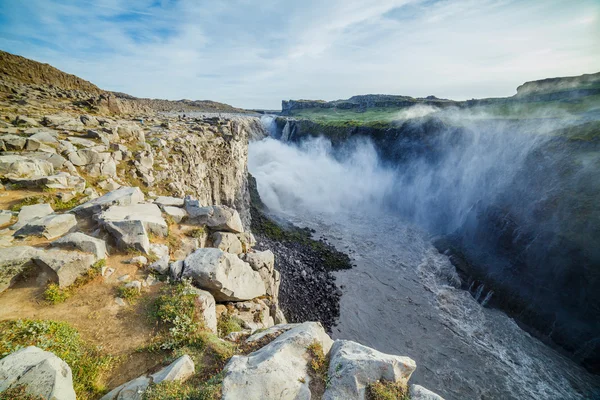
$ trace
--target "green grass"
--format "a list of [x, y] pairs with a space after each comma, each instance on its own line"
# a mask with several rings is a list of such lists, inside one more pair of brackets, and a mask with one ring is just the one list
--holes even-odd
[[349, 109], [321, 108], [314, 108], [294, 110], [292, 116], [298, 118], [311, 120], [322, 123], [337, 124], [341, 124], [345, 122], [350, 124], [363, 125], [368, 123], [385, 122], [390, 122], [398, 118], [398, 115], [403, 108], [370, 108], [364, 111], [360, 111]]
[[140, 296], [141, 296], [141, 292], [135, 287], [130, 287], [122, 286], [117, 289], [117, 293], [118, 297], [120, 297], [126, 300], [130, 304], [135, 304]]
[[174, 359], [186, 354], [192, 358], [196, 366], [196, 373], [187, 381], [183, 383], [178, 382], [161, 384], [153, 386], [144, 394], [144, 399], [149, 400], [177, 399], [194, 400], [202, 399], [211, 400], [218, 400], [221, 396], [222, 370], [229, 359], [239, 351], [236, 345], [222, 340], [216, 335], [204, 329], [204, 323], [195, 303], [196, 296], [193, 292], [189, 282], [185, 281], [164, 286], [152, 307], [151, 316], [158, 324], [160, 331], [155, 343], [143, 350], [165, 354], [167, 359]]
[[186, 236], [188, 236], [194, 238], [202, 238], [206, 233], [206, 229], [203, 227], [199, 227], [186, 232]]
[[113, 359], [100, 351], [100, 349], [85, 342], [80, 336], [76, 329], [64, 322], [22, 319], [24, 320], [6, 321], [0, 321], [0, 356], [5, 356], [27, 346], [36, 346], [44, 350], [52, 352], [68, 364], [72, 370], [74, 388], [78, 399], [90, 399], [97, 398], [104, 391], [104, 387], [100, 384], [100, 380], [104, 373], [110, 369]]
[[20, 212], [23, 207], [26, 206], [34, 205], [44, 203], [46, 197], [42, 196], [30, 196], [22, 199], [18, 201], [18, 202], [11, 206], [11, 210], [15, 212]]
[[410, 400], [410, 398], [406, 384], [399, 382], [381, 381], [377, 381], [372, 383], [367, 386], [366, 395], [366, 400]]
[[307, 351], [310, 358], [310, 366], [309, 373], [312, 379], [310, 380], [311, 392], [321, 394], [324, 392], [329, 383], [328, 371], [329, 367], [329, 359], [325, 354], [322, 345], [319, 341], [315, 340], [307, 347]]
[[217, 329], [220, 337], [225, 337], [229, 334], [233, 332], [238, 332], [243, 330], [242, 325], [243, 321], [236, 317], [230, 315], [226, 313], [222, 313], [219, 317], [217, 324]]

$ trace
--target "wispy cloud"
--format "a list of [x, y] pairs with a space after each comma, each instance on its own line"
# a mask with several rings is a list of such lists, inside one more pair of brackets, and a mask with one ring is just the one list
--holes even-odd
[[334, 99], [361, 93], [393, 93], [420, 96], [434, 94], [441, 97], [464, 98], [510, 95], [522, 81], [552, 76], [573, 75], [600, 70], [600, 4], [595, 0], [581, 0], [573, 4], [556, 0], [537, 1], [497, 0], [383, 0], [368, 2], [357, 0], [308, 0], [303, 2], [232, 0], [215, 1], [173, 0], [106, 0], [88, 1], [30, 0], [23, 2], [0, 0], [0, 48], [48, 63], [89, 80], [104, 88], [146, 97], [211, 99], [245, 107], [278, 107], [283, 98], [311, 98]]

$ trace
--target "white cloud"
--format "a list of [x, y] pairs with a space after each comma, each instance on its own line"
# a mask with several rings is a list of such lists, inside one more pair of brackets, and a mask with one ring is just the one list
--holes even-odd
[[38, 0], [18, 3], [1, 0], [5, 5], [0, 8], [0, 47], [51, 64], [89, 80], [104, 88], [146, 97], [210, 99], [244, 107], [278, 108], [281, 99], [294, 98], [337, 99], [365, 93], [390, 93], [423, 96], [431, 94], [458, 99], [511, 95], [523, 81], [554, 76], [574, 75], [600, 70], [600, 4], [593, 0], [584, 0], [570, 4], [553, 0], [543, 2], [506, 0], [383, 0], [367, 2], [356, 0], [309, 0], [300, 3], [281, 0], [264, 0], [259, 3], [247, 0], [154, 2], [149, 0], [106, 0], [90, 2]]

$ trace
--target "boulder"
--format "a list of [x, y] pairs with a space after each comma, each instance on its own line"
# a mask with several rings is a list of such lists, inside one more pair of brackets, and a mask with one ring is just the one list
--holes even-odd
[[96, 261], [95, 255], [76, 251], [71, 251], [56, 249], [51, 249], [38, 252], [33, 258], [34, 263], [39, 266], [48, 268], [56, 273], [56, 279], [59, 287], [64, 288], [69, 286], [74, 283], [77, 278], [87, 273]]
[[15, 247], [0, 248], [0, 293], [4, 291], [10, 287], [16, 277], [29, 265], [31, 265], [32, 257], [33, 257], [43, 250], [28, 246], [13, 246]]
[[146, 391], [151, 384], [158, 384], [164, 382], [178, 381], [183, 382], [193, 375], [195, 371], [195, 366], [190, 356], [184, 354], [166, 367], [151, 375], [143, 375], [120, 386], [112, 390], [99, 400], [142, 400]]
[[0, 226], [6, 225], [7, 224], [11, 222], [14, 215], [13, 212], [6, 210], [0, 210]]
[[274, 269], [274, 262], [275, 264], [274, 254], [269, 250], [258, 252], [246, 253], [243, 258], [254, 270], [258, 272], [265, 285], [267, 295], [269, 295], [275, 303], [278, 301], [278, 297], [280, 284], [280, 273]]
[[29, 222], [33, 220], [47, 216], [55, 212], [49, 204], [43, 203], [45, 204], [38, 204], [27, 206], [23, 206], [20, 211], [18, 215], [18, 221], [11, 227], [13, 230], [17, 230], [24, 226]]
[[91, 253], [95, 256], [95, 260], [105, 259], [107, 255], [106, 245], [104, 240], [92, 237], [80, 232], [75, 232], [66, 235], [50, 244], [54, 247], [57, 247], [65, 249], [75, 249], [84, 252]]
[[113, 205], [121, 205], [123, 206], [137, 204], [144, 201], [144, 195], [138, 187], [123, 187], [108, 193], [91, 201], [84, 203], [70, 211], [79, 214], [91, 215], [98, 213], [107, 208]]
[[410, 400], [444, 400], [444, 398], [429, 390], [419, 385], [413, 385], [410, 385], [409, 390]]
[[100, 153], [94, 150], [90, 149], [81, 149], [75, 152], [68, 154], [68, 158], [71, 163], [76, 166], [86, 166], [92, 164], [100, 164], [106, 162], [111, 159], [109, 153]]
[[249, 300], [266, 294], [265, 286], [259, 274], [250, 267], [250, 265], [241, 260], [235, 255], [226, 253], [219, 249], [209, 248], [200, 248], [185, 259], [182, 277], [190, 277], [196, 286], [211, 292], [217, 301], [238, 301]]
[[240, 320], [243, 328], [251, 333], [261, 329], [265, 329], [274, 325], [274, 321], [270, 314], [270, 308], [260, 299], [254, 299], [253, 301], [239, 302], [233, 303], [233, 309], [228, 309], [228, 313]]
[[25, 127], [35, 127], [39, 126], [39, 123], [33, 118], [21, 115], [20, 115], [16, 117], [16, 118], [13, 122], [14, 126]]
[[386, 354], [352, 341], [342, 340], [337, 340], [331, 348], [329, 372], [330, 382], [323, 396], [323, 400], [348, 399], [364, 400], [367, 386], [371, 383], [381, 380], [406, 383], [416, 368], [416, 364], [411, 358]]
[[171, 262], [169, 266], [169, 273], [172, 279], [176, 280], [180, 280], [183, 271], [184, 265], [184, 261], [182, 260], [176, 260], [178, 261]]
[[2, 135], [0, 138], [0, 147], [9, 151], [13, 150], [22, 150], [26, 144], [27, 138], [21, 136], [13, 135]]
[[34, 159], [30, 159], [19, 155], [5, 155], [0, 157], [0, 174], [10, 178], [27, 178], [53, 175], [54, 171], [52, 164], [46, 161]]
[[218, 248], [226, 252], [234, 254], [241, 254], [243, 251], [242, 244], [238, 238], [234, 233], [226, 232], [214, 232], [211, 238], [214, 247]]
[[28, 153], [22, 153], [22, 155], [28, 159], [32, 160], [34, 159], [48, 162], [52, 165], [54, 169], [58, 169], [63, 167], [67, 161], [65, 158], [60, 155], [55, 153], [45, 152], [32, 152]]
[[118, 247], [125, 250], [132, 249], [141, 251], [146, 254], [150, 254], [150, 243], [147, 231], [141, 220], [122, 220], [120, 221], [106, 221], [103, 226], [114, 238]]
[[9, 178], [11, 183], [16, 183], [24, 187], [34, 188], [42, 188], [44, 187], [56, 189], [74, 189], [80, 192], [85, 189], [86, 180], [78, 176], [73, 176], [64, 172], [54, 175], [37, 177], [23, 178]]
[[170, 206], [160, 206], [163, 210], [175, 223], [179, 223], [184, 220], [187, 216], [187, 212], [183, 209], [178, 207]]
[[149, 265], [148, 268], [160, 274], [167, 274], [169, 271], [169, 264], [170, 258], [168, 254], [163, 256], [154, 262]]
[[36, 236], [43, 236], [50, 240], [60, 237], [68, 232], [77, 225], [76, 217], [71, 214], [50, 214], [48, 216], [34, 219], [28, 222], [13, 234], [15, 237]]
[[309, 387], [311, 378], [308, 371], [310, 358], [307, 352], [307, 347], [316, 342], [321, 344], [325, 353], [328, 352], [333, 342], [319, 322], [306, 322], [295, 326], [280, 335], [269, 344], [246, 356], [233, 356], [224, 368], [225, 375], [223, 381], [222, 400], [253, 399], [271, 399], [290, 400], [311, 399], [311, 394]]
[[54, 144], [58, 143], [57, 136], [57, 132], [53, 131], [40, 131], [30, 136], [29, 139], [34, 139], [42, 143], [49, 144]]
[[183, 207], [184, 205], [184, 199], [175, 197], [165, 196], [158, 196], [154, 201], [154, 203], [162, 207], [166, 206], [179, 207]]
[[129, 206], [117, 205], [113, 205], [106, 210], [99, 214], [96, 218], [101, 224], [105, 224], [109, 222], [122, 221], [140, 221], [144, 226], [147, 231], [153, 234], [161, 236], [167, 236], [168, 232], [168, 226], [158, 206], [154, 204], [138, 204]]
[[196, 294], [195, 303], [196, 308], [203, 319], [204, 323], [204, 327], [208, 329], [213, 333], [217, 334], [217, 326], [216, 303], [214, 298], [211, 293], [197, 288], [192, 288], [194, 294]]
[[69, 400], [75, 400], [76, 396], [73, 386], [72, 372], [68, 364], [52, 353], [31, 345], [13, 353], [0, 360], [0, 393], [12, 387], [25, 386], [27, 393], [33, 396], [40, 396], [44, 399]]
[[201, 225], [205, 225], [214, 230], [221, 231], [226, 231], [235, 233], [239, 233], [243, 232], [243, 226], [238, 212], [230, 207], [219, 205], [203, 207], [200, 206], [198, 201], [185, 197], [185, 208], [189, 216], [188, 219], [190, 223]]

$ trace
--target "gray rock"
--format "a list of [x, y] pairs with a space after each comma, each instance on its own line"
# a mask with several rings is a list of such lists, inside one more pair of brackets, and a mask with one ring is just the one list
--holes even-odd
[[187, 216], [188, 215], [185, 209], [179, 208], [180, 207], [168, 206], [162, 206], [162, 208], [165, 213], [166, 214], [172, 218], [175, 223], [179, 223], [184, 220]]
[[264, 295], [266, 291], [264, 284], [258, 273], [251, 268], [248, 264], [241, 260], [235, 255], [223, 252], [222, 250], [210, 248], [202, 248], [197, 250], [185, 259], [182, 277], [190, 277], [196, 286], [211, 292], [217, 301], [238, 301], [249, 300]]
[[195, 371], [195, 366], [193, 361], [189, 355], [183, 355], [161, 370], [151, 375], [154, 384], [159, 384], [166, 381], [178, 381], [183, 382], [193, 375]]
[[71, 211], [77, 214], [81, 214], [90, 215], [98, 213], [107, 208], [113, 205], [121, 205], [123, 206], [137, 204], [144, 201], [144, 195], [138, 187], [123, 187], [108, 193], [91, 201], [85, 203], [75, 208]]
[[16, 246], [14, 247], [0, 248], [0, 293], [4, 291], [10, 287], [15, 279], [24, 269], [32, 264], [32, 258], [38, 254], [42, 250], [28, 246]]
[[45, 204], [39, 204], [28, 206], [23, 206], [20, 211], [18, 215], [18, 220], [12, 227], [13, 230], [17, 230], [24, 226], [29, 222], [33, 220], [47, 216], [55, 212], [49, 204], [43, 203]]
[[97, 144], [95, 141], [75, 136], [71, 136], [67, 138], [67, 140], [75, 145], [81, 146], [86, 148], [90, 148], [96, 146]]
[[419, 385], [413, 385], [410, 385], [409, 390], [410, 400], [444, 400], [444, 398], [429, 390]]
[[226, 232], [215, 232], [211, 237], [214, 247], [218, 248], [226, 252], [234, 254], [241, 254], [243, 251], [242, 244], [234, 233]]
[[14, 215], [11, 211], [5, 210], [0, 210], [0, 226], [5, 225], [11, 222]]
[[158, 384], [164, 382], [178, 381], [183, 382], [193, 375], [195, 371], [195, 367], [191, 358], [187, 355], [183, 355], [168, 366], [149, 376], [143, 375], [114, 389], [99, 400], [142, 400], [146, 391], [151, 384]]
[[19, 155], [5, 155], [0, 157], [0, 174], [1, 174], [9, 178], [13, 177], [16, 178], [27, 178], [53, 175], [54, 171], [52, 164], [46, 161], [34, 159], [30, 159]]
[[204, 326], [211, 331], [217, 335], [217, 327], [216, 304], [215, 300], [212, 294], [206, 291], [196, 288], [192, 288], [194, 294], [196, 294], [195, 304], [196, 308], [202, 316], [204, 321]]
[[336, 340], [331, 349], [329, 373], [330, 382], [323, 397], [324, 400], [347, 399], [365, 400], [366, 387], [371, 383], [380, 380], [406, 383], [416, 368], [416, 363], [411, 358], [386, 354], [352, 341], [342, 340]]
[[104, 240], [92, 237], [80, 232], [73, 232], [51, 243], [52, 246], [67, 249], [76, 249], [85, 252], [94, 254], [96, 260], [105, 259], [107, 255], [106, 245]]
[[146, 230], [147, 231], [160, 236], [167, 236], [168, 232], [168, 226], [158, 206], [154, 204], [138, 204], [129, 206], [115, 205], [112, 206], [95, 217], [102, 224], [106, 224], [110, 222], [129, 221], [137, 221], [141, 222]]
[[57, 136], [57, 132], [53, 131], [40, 131], [30, 136], [29, 139], [34, 139], [42, 143], [50, 144], [54, 144], [58, 143]]
[[67, 161], [65, 158], [58, 154], [46, 152], [33, 152], [29, 153], [21, 153], [29, 159], [32, 159], [44, 161], [48, 162], [52, 165], [54, 169], [58, 169], [63, 167]]
[[179, 207], [183, 207], [184, 205], [184, 200], [185, 199], [181, 198], [166, 196], [158, 196], [154, 201], [154, 203], [162, 207], [166, 206]]
[[274, 254], [269, 250], [259, 252], [245, 253], [243, 259], [248, 262], [253, 269], [258, 272], [265, 285], [267, 295], [272, 298], [273, 302], [277, 303], [278, 299], [280, 284], [280, 273], [274, 269]]
[[73, 189], [80, 191], [84, 189], [86, 180], [78, 176], [73, 176], [62, 171], [60, 174], [54, 175], [38, 177], [24, 178], [8, 178], [13, 183], [17, 183], [25, 187], [43, 188], [44, 187], [58, 189]]
[[184, 265], [184, 261], [182, 260], [178, 260], [171, 263], [170, 262], [169, 269], [169, 273], [172, 279], [176, 280], [180, 280], [183, 271]]
[[150, 249], [150, 253], [159, 258], [161, 258], [165, 256], [169, 256], [170, 252], [168, 246], [163, 244], [151, 244]]
[[199, 202], [188, 197], [185, 197], [185, 208], [189, 215], [188, 219], [190, 223], [201, 225], [205, 225], [214, 230], [225, 231], [236, 233], [240, 233], [243, 232], [243, 226], [238, 212], [235, 210], [226, 206], [219, 205], [203, 207], [199, 206]]
[[141, 293], [142, 288], [142, 284], [140, 281], [134, 280], [136, 281], [132, 281], [124, 285], [125, 288], [132, 288], [136, 289], [138, 293]]
[[114, 238], [118, 247], [125, 250], [132, 249], [141, 251], [149, 255], [150, 247], [150, 243], [147, 231], [141, 220], [122, 220], [120, 221], [108, 221], [104, 223], [104, 227]]
[[24, 127], [35, 127], [39, 126], [39, 123], [33, 118], [21, 115], [19, 115], [13, 122], [15, 126]]
[[14, 237], [37, 236], [43, 236], [50, 240], [60, 237], [68, 232], [77, 225], [76, 217], [71, 214], [52, 214], [45, 217], [37, 218], [27, 222], [26, 224], [14, 233]]
[[273, 399], [290, 400], [311, 399], [311, 394], [309, 387], [310, 382], [307, 347], [316, 341], [321, 344], [325, 353], [329, 351], [333, 341], [325, 332], [320, 323], [312, 322], [307, 322], [293, 327], [280, 335], [269, 344], [246, 356], [233, 356], [225, 367], [224, 371], [223, 390], [222, 400], [253, 399]]
[[149, 269], [154, 271], [160, 274], [165, 274], [169, 272], [169, 255], [167, 254], [160, 258], [156, 261], [149, 265]]
[[75, 251], [69, 251], [57, 249], [52, 249], [38, 252], [33, 258], [35, 264], [43, 268], [48, 268], [56, 273], [55, 279], [61, 288], [67, 287], [74, 283], [77, 278], [87, 273], [93, 265], [96, 257], [92, 254]]
[[22, 385], [26, 387], [26, 393], [35, 396], [40, 396], [45, 399], [68, 400], [75, 400], [76, 396], [73, 387], [72, 371], [66, 363], [51, 352], [44, 351], [34, 346], [29, 346], [13, 353], [0, 360], [0, 393], [10, 388]]
[[2, 135], [0, 138], [0, 147], [4, 148], [7, 150], [22, 150], [26, 144], [27, 138], [15, 135]]
[[124, 262], [128, 264], [133, 264], [139, 266], [145, 266], [148, 262], [147, 258], [143, 256], [136, 256]]

